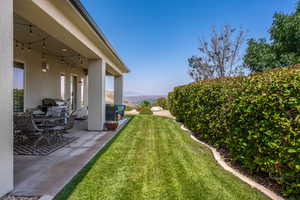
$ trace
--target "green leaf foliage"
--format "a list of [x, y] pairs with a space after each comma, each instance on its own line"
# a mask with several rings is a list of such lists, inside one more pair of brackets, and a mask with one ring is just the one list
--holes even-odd
[[180, 121], [182, 122], [200, 138], [217, 147], [221, 147], [227, 149], [233, 161], [239, 162], [243, 167], [248, 169], [254, 173], [267, 176], [280, 184], [283, 195], [293, 198], [299, 199], [300, 195], [300, 66], [292, 66], [294, 67], [280, 68], [260, 73], [253, 74], [247, 77], [228, 77], [208, 80], [177, 87], [169, 95], [168, 101], [171, 113]]
[[145, 100], [142, 101], [138, 104], [142, 107], [149, 107], [151, 104], [149, 101]]
[[255, 72], [259, 72], [277, 67], [284, 67], [300, 63], [300, 0], [298, 7], [295, 12], [291, 14], [275, 13], [273, 23], [269, 31], [271, 39], [269, 43], [264, 39], [250, 39], [248, 42], [248, 47], [245, 54], [244, 59], [244, 63], [251, 71]]
[[164, 109], [167, 110], [168, 108], [168, 103], [167, 98], [161, 97], [162, 98], [158, 98], [156, 101], [155, 105], [159, 106]]

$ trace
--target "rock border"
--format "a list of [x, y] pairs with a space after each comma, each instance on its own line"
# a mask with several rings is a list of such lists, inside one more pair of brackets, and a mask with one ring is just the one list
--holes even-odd
[[210, 149], [212, 153], [214, 158], [220, 166], [231, 173], [238, 178], [252, 187], [257, 189], [270, 198], [274, 200], [285, 200], [284, 198], [260, 184], [240, 173], [240, 172], [226, 164], [226, 163], [222, 158], [222, 157], [219, 152], [217, 152], [216, 148], [213, 147], [197, 139], [190, 130], [185, 127], [184, 125], [179, 123], [181, 129], [191, 134], [190, 137], [195, 141], [205, 146]]

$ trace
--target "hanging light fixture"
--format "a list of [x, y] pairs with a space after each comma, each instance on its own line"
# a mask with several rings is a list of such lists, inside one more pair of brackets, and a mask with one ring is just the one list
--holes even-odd
[[63, 64], [65, 63], [64, 57], [62, 56], [60, 60], [60, 63]]
[[43, 61], [42, 64], [42, 72], [44, 72], [44, 73], [49, 71], [50, 69], [50, 68], [49, 64], [45, 61]]
[[42, 72], [44, 72], [44, 73], [49, 71], [50, 70], [50, 66], [47, 62], [46, 60], [46, 56], [44, 52], [43, 51], [41, 56], [42, 62]]
[[42, 41], [42, 48], [44, 48], [45, 50], [46, 46], [46, 40], [45, 37]]
[[32, 34], [33, 34], [32, 27], [31, 23], [29, 26], [29, 33]]
[[19, 43], [16, 39], [15, 41], [15, 47], [18, 48], [19, 47]]

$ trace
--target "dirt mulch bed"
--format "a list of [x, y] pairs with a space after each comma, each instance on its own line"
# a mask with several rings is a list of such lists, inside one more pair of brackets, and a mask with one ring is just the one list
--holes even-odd
[[[267, 174], [257, 173], [251, 173], [250, 170], [244, 168], [241, 164], [241, 163], [233, 161], [230, 156], [228, 152], [225, 148], [216, 148], [216, 149], [220, 154], [222, 158], [226, 163], [227, 165], [236, 170], [240, 173], [249, 178], [260, 184], [279, 195], [279, 196], [282, 195], [282, 189], [280, 185], [274, 180], [270, 178]], [[195, 135], [195, 137], [209, 144], [208, 141], [203, 140], [200, 136], [200, 138]]]
[[229, 156], [227, 151], [224, 149], [217, 149], [223, 158], [223, 159], [226, 163], [226, 164], [240, 172], [242, 174], [254, 180], [258, 183], [271, 190], [279, 195], [281, 195], [282, 189], [280, 185], [273, 180], [266, 174], [259, 174], [251, 173], [250, 170], [246, 169], [242, 167], [241, 163], [232, 161]]

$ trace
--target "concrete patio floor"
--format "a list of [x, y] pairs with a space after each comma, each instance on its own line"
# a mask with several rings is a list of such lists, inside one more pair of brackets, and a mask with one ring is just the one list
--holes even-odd
[[89, 161], [129, 122], [129, 119], [124, 119], [120, 125], [117, 131], [93, 132], [87, 131], [87, 121], [78, 121], [73, 129], [65, 136], [71, 136], [80, 137], [77, 140], [47, 156], [14, 156], [14, 189], [11, 195], [20, 196], [41, 196], [48, 195], [54, 197]]

